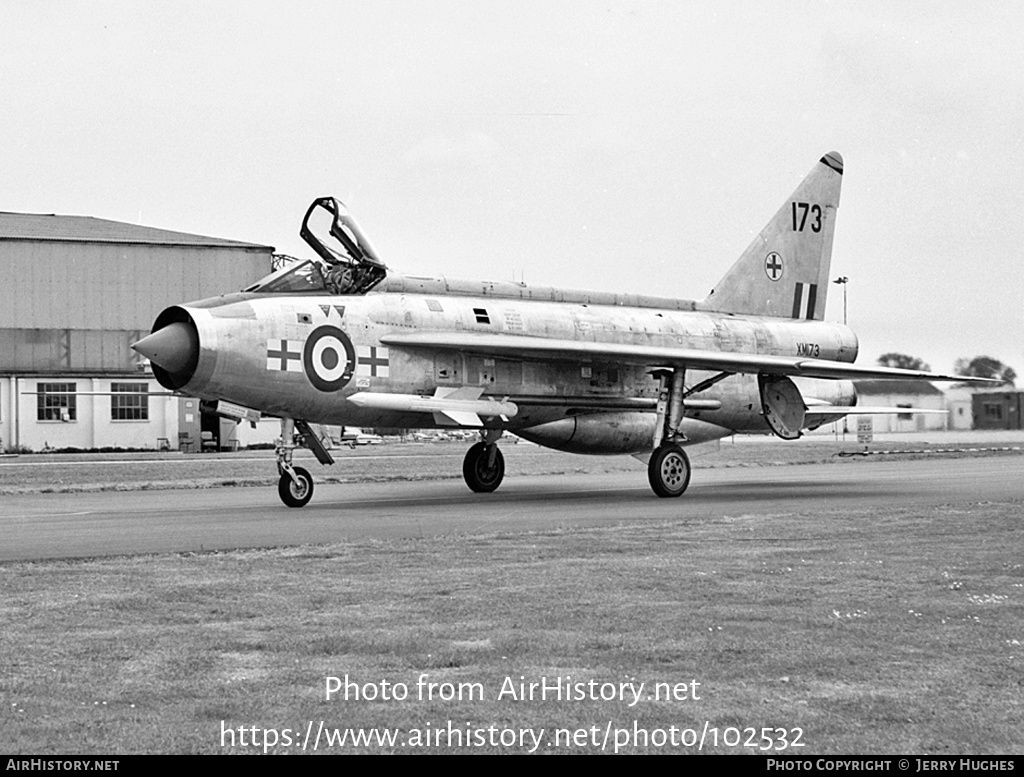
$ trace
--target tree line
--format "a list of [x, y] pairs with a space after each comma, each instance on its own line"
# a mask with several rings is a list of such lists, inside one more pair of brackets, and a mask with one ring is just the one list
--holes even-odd
[[[1013, 368], [990, 356], [976, 356], [972, 358], [960, 358], [955, 361], [954, 372], [959, 375], [997, 379], [1010, 386], [1015, 386], [1016, 373]], [[878, 358], [877, 363], [881, 366], [923, 371], [931, 371], [931, 366], [918, 357], [900, 353], [892, 352], [884, 354]]]

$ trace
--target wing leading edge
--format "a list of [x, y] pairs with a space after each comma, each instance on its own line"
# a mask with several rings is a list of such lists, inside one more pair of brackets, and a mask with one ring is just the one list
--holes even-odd
[[843, 362], [795, 357], [612, 343], [459, 332], [392, 333], [381, 338], [382, 344], [400, 348], [427, 348], [457, 350], [498, 358], [547, 361], [596, 359], [650, 367], [680, 367], [736, 373], [765, 374], [831, 379], [890, 379], [977, 382], [999, 382], [983, 378], [877, 366], [859, 366]]

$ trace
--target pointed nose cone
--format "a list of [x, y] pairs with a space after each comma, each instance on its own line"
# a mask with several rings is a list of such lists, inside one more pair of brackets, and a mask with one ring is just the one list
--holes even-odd
[[187, 370], [197, 357], [198, 345], [193, 327], [181, 322], [174, 322], [131, 345], [132, 348], [169, 373], [179, 373]]

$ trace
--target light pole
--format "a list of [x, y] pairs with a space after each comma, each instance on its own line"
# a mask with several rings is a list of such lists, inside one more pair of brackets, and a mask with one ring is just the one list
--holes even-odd
[[[846, 276], [840, 276], [833, 280], [833, 283], [841, 285], [843, 290], [843, 303], [844, 313], [843, 322], [845, 326], [847, 323], [847, 284], [850, 279]], [[845, 442], [848, 429], [848, 417], [844, 415], [843, 422], [843, 441]]]
[[843, 290], [844, 310], [844, 316], [843, 321], [844, 325], [847, 324], [847, 284], [850, 279], [846, 276], [841, 276], [832, 281], [833, 283], [842, 285]]

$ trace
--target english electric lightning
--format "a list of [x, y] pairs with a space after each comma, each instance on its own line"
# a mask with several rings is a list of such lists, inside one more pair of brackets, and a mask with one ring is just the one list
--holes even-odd
[[914, 410], [858, 406], [853, 378], [971, 380], [960, 376], [855, 364], [859, 341], [847, 325], [823, 321], [843, 168], [839, 153], [825, 154], [710, 293], [696, 300], [406, 275], [390, 271], [344, 206], [330, 197], [315, 200], [307, 212], [299, 232], [318, 257], [290, 264], [245, 290], [164, 309], [150, 334], [132, 347], [151, 360], [155, 377], [168, 390], [281, 418], [281, 434], [276, 451], [280, 496], [287, 506], [303, 507], [314, 493], [310, 472], [293, 464], [293, 450], [305, 445], [326, 465], [334, 460], [310, 425], [333, 424], [363, 427], [476, 429], [481, 439], [466, 453], [462, 475], [473, 492], [492, 492], [503, 482], [504, 462], [498, 442], [505, 431], [544, 446], [581, 454], [628, 454], [647, 458], [649, 485], [659, 497], [678, 497], [686, 491], [692, 473], [685, 447], [737, 434], [773, 434], [788, 440], [847, 415]]

